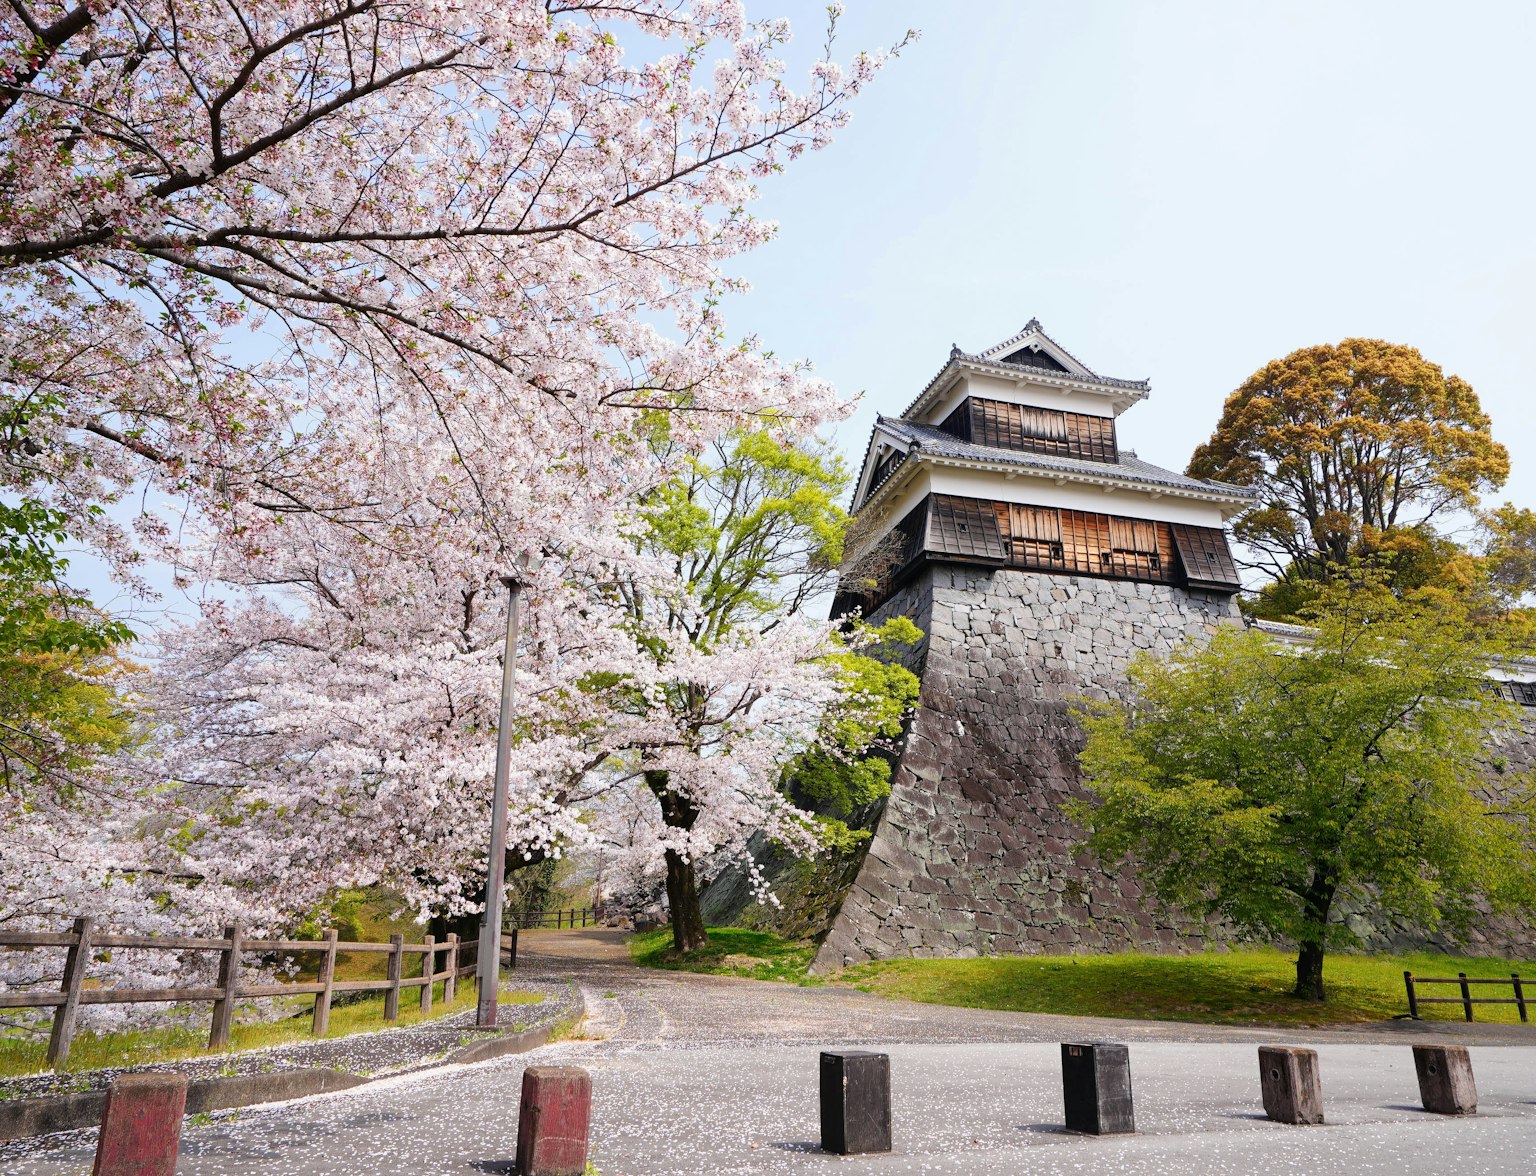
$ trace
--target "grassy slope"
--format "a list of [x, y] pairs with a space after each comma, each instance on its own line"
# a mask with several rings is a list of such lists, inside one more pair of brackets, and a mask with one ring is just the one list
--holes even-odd
[[[1385, 1020], [1408, 1011], [1402, 973], [1408, 969], [1421, 976], [1452, 977], [1463, 970], [1471, 977], [1507, 977], [1522, 966], [1498, 960], [1459, 958], [1427, 953], [1398, 956], [1332, 955], [1324, 965], [1329, 999], [1321, 1005], [1291, 997], [1294, 980], [1294, 957], [1275, 950], [1258, 949], [1184, 956], [1141, 955], [1003, 957], [976, 959], [905, 959], [855, 966], [837, 978], [871, 993], [932, 1003], [1026, 1012], [1243, 1024], [1318, 1025]], [[1477, 1021], [1512, 1022], [1519, 1020], [1513, 1005], [1475, 1005]], [[1425, 1019], [1461, 1020], [1460, 1005], [1421, 1005]], [[1512, 996], [1510, 989], [1479, 985], [1473, 996]], [[1455, 985], [1420, 989], [1420, 995], [1458, 996]], [[1525, 965], [1525, 971], [1536, 981], [1536, 965]], [[1526, 992], [1536, 997], [1536, 982]]]
[[632, 958], [642, 966], [783, 981], [803, 985], [820, 984], [821, 980], [808, 974], [807, 969], [814, 954], [814, 945], [804, 941], [788, 941], [769, 933], [735, 928], [712, 928], [708, 928], [709, 944], [705, 947], [680, 958], [672, 950], [672, 932], [669, 927], [635, 935], [629, 941]]

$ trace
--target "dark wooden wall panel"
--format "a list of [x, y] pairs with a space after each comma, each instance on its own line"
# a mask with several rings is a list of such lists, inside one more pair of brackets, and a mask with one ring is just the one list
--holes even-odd
[[1231, 592], [1241, 587], [1223, 530], [1089, 512], [932, 494], [901, 520], [886, 538], [874, 577], [865, 579], [861, 591], [844, 588], [834, 606], [834, 614], [856, 600], [870, 612], [897, 588], [904, 573], [923, 557], [1059, 573], [1189, 586], [1198, 589]]
[[1172, 529], [1173, 538], [1189, 586], [1222, 590], [1236, 590], [1241, 586], [1224, 531], [1218, 528], [1197, 527], [1183, 524], [1173, 524]]

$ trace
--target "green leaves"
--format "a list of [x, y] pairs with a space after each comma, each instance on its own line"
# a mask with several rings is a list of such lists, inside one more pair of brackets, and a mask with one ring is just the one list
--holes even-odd
[[115, 665], [112, 649], [133, 638], [127, 627], [98, 613], [86, 598], [67, 587], [62, 578], [68, 563], [53, 550], [64, 538], [64, 515], [27, 498], [14, 505], [0, 503], [0, 779], [8, 789], [25, 793], [39, 777], [51, 777], [67, 790], [72, 774], [86, 767], [94, 756], [127, 746], [132, 728], [126, 710], [108, 680]]
[[1091, 796], [1072, 815], [1090, 828], [1089, 844], [1106, 862], [1134, 854], [1164, 900], [1229, 918], [1246, 931], [1312, 941], [1348, 938], [1336, 916], [1340, 897], [1426, 926], [1465, 921], [1479, 897], [1496, 907], [1536, 908], [1536, 806], [1529, 777], [1501, 775], [1493, 792], [1486, 750], [1499, 729], [1516, 722], [1518, 709], [1488, 693], [1483, 680], [1507, 644], [1485, 624], [1474, 624], [1454, 602], [1398, 600], [1377, 581], [1326, 586], [1306, 611], [1311, 639], [1287, 644], [1256, 630], [1222, 629], [1206, 645], [1187, 644], [1162, 661], [1142, 657], [1130, 669], [1134, 703], [1083, 703], [1075, 711], [1087, 737], [1080, 760]]
[[901, 734], [906, 717], [918, 699], [920, 679], [897, 659], [904, 648], [918, 642], [923, 634], [907, 617], [897, 617], [877, 627], [859, 623], [844, 633], [845, 649], [829, 656], [841, 683], [839, 701], [827, 710], [818, 744], [795, 759], [786, 771], [786, 791], [821, 814], [823, 843], [835, 849], [853, 835], [841, 818], [890, 795], [890, 764], [881, 745]]

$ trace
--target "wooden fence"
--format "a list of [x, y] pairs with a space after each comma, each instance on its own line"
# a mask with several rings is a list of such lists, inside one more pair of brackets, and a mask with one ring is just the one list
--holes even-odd
[[521, 926], [527, 929], [550, 927], [557, 929], [596, 926], [601, 922], [603, 915], [601, 908], [566, 908], [543, 914], [529, 912], [524, 915]]
[[[1518, 1008], [1520, 1022], [1528, 1022], [1527, 1000], [1519, 974], [1513, 974], [1508, 978], [1470, 978], [1463, 972], [1454, 978], [1417, 977], [1405, 970], [1404, 975], [1410, 1018], [1420, 1020], [1419, 1005], [1426, 1003], [1443, 1003], [1462, 1004], [1466, 1022], [1474, 1021], [1474, 1004], [1515, 1004]], [[1427, 984], [1459, 984], [1460, 996], [1438, 997], [1418, 996], [1416, 986]], [[1513, 998], [1489, 997], [1472, 997], [1471, 985], [1501, 985], [1513, 987]]]
[[[431, 1011], [434, 982], [444, 982], [444, 1000], [454, 1001], [459, 977], [475, 972], [476, 943], [451, 934], [440, 944], [429, 934], [418, 944], [408, 944], [397, 933], [386, 943], [342, 942], [333, 929], [318, 941], [259, 939], [246, 937], [240, 923], [226, 927], [222, 938], [129, 935], [98, 932], [92, 917], [80, 917], [67, 934], [0, 932], [0, 948], [67, 948], [62, 982], [58, 991], [0, 992], [0, 1008], [54, 1008], [53, 1021], [47, 1055], [48, 1064], [58, 1068], [67, 1060], [81, 1005], [169, 1002], [213, 1002], [208, 1049], [226, 1048], [236, 999], [314, 994], [312, 1034], [319, 1037], [327, 1031], [333, 994], [384, 991], [384, 1021], [398, 1019], [400, 991], [418, 987], [421, 1011]], [[220, 952], [216, 985], [209, 987], [138, 989], [86, 987], [86, 973], [94, 953], [109, 948]], [[319, 953], [320, 961], [316, 981], [244, 985], [240, 978], [240, 956], [244, 953]], [[351, 953], [388, 953], [385, 980], [335, 980], [336, 956]], [[416, 976], [404, 976], [406, 955], [422, 957]], [[504, 951], [510, 937], [502, 934]], [[438, 968], [440, 954], [447, 957]], [[515, 963], [515, 940], [511, 944]]]

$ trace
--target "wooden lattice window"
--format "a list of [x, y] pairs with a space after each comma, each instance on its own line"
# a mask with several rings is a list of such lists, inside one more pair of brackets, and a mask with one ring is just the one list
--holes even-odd
[[1010, 565], [1061, 569], [1065, 564], [1060, 513], [1057, 509], [995, 503], [1000, 528], [1008, 543]]
[[1110, 543], [1107, 551], [1101, 553], [1100, 559], [1106, 570], [1114, 574], [1139, 578], [1160, 578], [1164, 566], [1158, 538], [1158, 524], [1149, 521], [1115, 517], [1111, 516], [1109, 520]]
[[1052, 454], [1102, 462], [1113, 462], [1118, 460], [1113, 421], [1108, 418], [978, 398], [970, 398], [939, 425], [945, 432], [979, 444], [1025, 452]]

